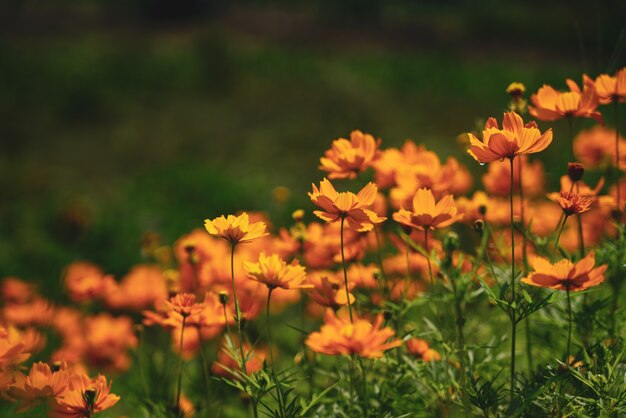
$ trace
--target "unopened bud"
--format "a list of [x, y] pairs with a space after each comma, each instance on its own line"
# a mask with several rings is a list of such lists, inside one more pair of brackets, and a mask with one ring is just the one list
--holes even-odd
[[293, 211], [292, 216], [293, 220], [297, 222], [301, 222], [303, 220], [305, 213], [305, 211], [301, 209], [300, 209]]
[[513, 82], [507, 87], [506, 92], [509, 94], [514, 98], [518, 98], [524, 95], [526, 89], [524, 84], [519, 82]]
[[51, 370], [52, 372], [56, 372], [60, 370], [61, 370], [62, 365], [60, 361], [56, 361], [51, 364]]
[[458, 249], [460, 245], [460, 240], [459, 235], [455, 232], [448, 232], [445, 236], [442, 243], [444, 251], [450, 253]]
[[87, 405], [91, 407], [95, 404], [95, 403], [97, 392], [95, 389], [86, 389], [83, 393], [84, 400]]
[[584, 172], [584, 167], [582, 164], [578, 163], [574, 163], [570, 162], [569, 164], [568, 162], [568, 175], [570, 179], [572, 182], [576, 182], [582, 179]]
[[220, 291], [218, 295], [219, 296], [219, 300], [222, 305], [226, 305], [228, 301], [229, 297], [228, 293], [225, 291]]
[[386, 310], [383, 314], [385, 321], [388, 321], [392, 319], [392, 313], [390, 311]]
[[483, 220], [479, 219], [475, 221], [473, 226], [478, 233], [482, 235], [484, 228], [485, 223]]

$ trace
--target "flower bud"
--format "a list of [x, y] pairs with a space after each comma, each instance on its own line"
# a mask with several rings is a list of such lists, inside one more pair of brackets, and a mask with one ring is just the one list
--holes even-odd
[[483, 220], [479, 219], [475, 221], [473, 226], [478, 233], [482, 235], [484, 228], [485, 223]]
[[305, 211], [301, 209], [300, 209], [293, 211], [292, 216], [293, 220], [297, 222], [301, 222], [303, 220], [305, 213]]
[[386, 310], [385, 310], [383, 314], [385, 321], [388, 321], [392, 319], [392, 313], [390, 311]]
[[446, 253], [450, 253], [458, 249], [460, 245], [460, 240], [459, 235], [455, 232], [448, 232], [445, 236], [442, 243], [443, 244], [443, 248]]
[[576, 182], [582, 179], [584, 172], [584, 167], [582, 164], [578, 163], [574, 163], [570, 162], [569, 164], [568, 162], [568, 175], [570, 179], [572, 182]]
[[222, 305], [226, 305], [228, 301], [229, 297], [228, 293], [225, 291], [220, 291], [218, 295], [219, 296], [219, 300]]

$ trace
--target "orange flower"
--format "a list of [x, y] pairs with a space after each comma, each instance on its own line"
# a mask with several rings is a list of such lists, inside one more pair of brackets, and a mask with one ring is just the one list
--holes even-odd
[[398, 222], [409, 227], [424, 230], [442, 228], [450, 225], [461, 219], [463, 215], [458, 215], [456, 206], [455, 206], [453, 197], [449, 195], [444, 196], [439, 202], [436, 202], [431, 190], [422, 188], [417, 191], [413, 199], [413, 211], [409, 211], [403, 208], [393, 214], [393, 219]]
[[104, 275], [101, 269], [92, 263], [84, 262], [75, 262], [67, 266], [64, 277], [65, 285], [69, 292], [70, 298], [74, 301], [78, 302], [89, 301], [102, 297], [106, 292], [109, 287], [114, 281], [111, 276]]
[[[626, 67], [625, 67], [616, 72], [615, 76], [610, 76], [607, 74], [602, 74], [597, 77], [593, 83], [594, 85], [601, 104], [607, 104], [613, 102], [626, 102]], [[585, 81], [592, 80], [584, 75]]]
[[437, 361], [441, 359], [441, 355], [435, 350], [429, 347], [429, 344], [425, 340], [417, 338], [412, 338], [406, 342], [406, 347], [409, 353], [413, 355], [416, 358], [425, 362]]
[[49, 301], [41, 297], [37, 297], [27, 303], [21, 304], [7, 304], [2, 311], [2, 315], [7, 323], [22, 327], [32, 325], [48, 325], [54, 314], [54, 308]]
[[607, 264], [594, 268], [595, 264], [595, 254], [592, 250], [589, 254], [574, 264], [570, 260], [566, 259], [561, 260], [554, 264], [543, 258], [537, 257], [531, 259], [531, 266], [535, 270], [526, 277], [521, 279], [522, 282], [530, 285], [554, 289], [563, 290], [580, 291], [597, 285], [604, 281], [604, 273], [607, 268]]
[[4, 303], [23, 303], [27, 302], [33, 298], [35, 294], [35, 286], [15, 277], [5, 277], [0, 285], [0, 294]]
[[313, 285], [304, 283], [305, 279], [305, 268], [299, 264], [297, 260], [288, 265], [276, 254], [269, 256], [262, 252], [260, 255], [257, 263], [245, 262], [244, 267], [250, 279], [264, 284], [270, 289], [280, 288], [285, 289], [295, 289], [312, 288]]
[[[523, 175], [522, 187], [525, 196], [533, 196], [542, 195], [544, 188], [544, 171], [543, 164], [539, 161], [529, 162], [527, 155], [521, 155], [513, 166], [514, 192], [519, 193], [520, 174], [519, 165], [521, 162]], [[511, 166], [508, 161], [494, 161], [488, 165], [488, 171], [483, 175], [482, 180], [486, 192], [493, 196], [499, 196], [508, 197], [510, 193], [510, 183]]]
[[479, 141], [474, 134], [468, 133], [470, 144], [468, 152], [472, 157], [480, 163], [486, 163], [507, 158], [512, 158], [518, 155], [537, 153], [548, 147], [552, 140], [552, 131], [550, 128], [542, 134], [535, 123], [531, 122], [524, 125], [523, 119], [516, 112], [505, 112], [502, 123], [503, 128], [499, 129], [497, 121], [493, 118], [489, 118], [486, 123], [482, 134], [483, 140]]
[[[599, 124], [589, 129], [583, 130], [576, 136], [574, 143], [574, 154], [577, 160], [585, 165], [586, 168], [604, 167], [612, 164], [615, 159], [615, 146], [616, 134], [615, 130], [604, 127]], [[626, 149], [626, 141], [620, 134], [619, 141], [619, 146], [622, 150]], [[624, 158], [624, 153], [620, 152], [622, 159]]]
[[19, 364], [29, 358], [30, 354], [26, 352], [26, 345], [21, 338], [16, 337], [16, 332], [12, 332], [11, 329], [6, 329], [0, 326], [0, 369], [4, 367]]
[[431, 189], [436, 197], [440, 197], [445, 194], [464, 194], [471, 188], [472, 178], [468, 170], [453, 157], [449, 157], [443, 164], [437, 154], [422, 147], [415, 146], [414, 153], [409, 160], [395, 164], [393, 168], [395, 175], [394, 179], [395, 185], [390, 191], [390, 200], [393, 207], [398, 208], [410, 204], [411, 200], [417, 189], [422, 188]]
[[114, 309], [125, 309], [136, 311], [151, 307], [157, 302], [167, 298], [168, 291], [164, 275], [159, 267], [148, 265], [137, 265], [124, 277], [120, 283], [110, 287], [105, 297], [105, 301], [107, 306]]
[[576, 193], [565, 192], [561, 192], [559, 197], [558, 202], [566, 216], [570, 216], [576, 214], [580, 214], [585, 212], [589, 210], [593, 200], [588, 197], [583, 196]]
[[196, 298], [194, 294], [184, 293], [180, 293], [172, 297], [171, 297], [169, 301], [165, 301], [166, 306], [171, 310], [185, 317], [189, 316], [193, 313], [198, 312], [201, 308], [200, 304], [196, 304]]
[[71, 374], [69, 388], [63, 394], [56, 398], [52, 405], [52, 410], [48, 412], [52, 418], [82, 418], [90, 415], [92, 408], [95, 413], [103, 411], [112, 407], [119, 401], [120, 397], [110, 393], [111, 383], [107, 384], [106, 376], [98, 375], [97, 379], [91, 380], [88, 376], [82, 374]]
[[337, 318], [331, 311], [327, 311], [324, 323], [319, 332], [313, 332], [306, 339], [306, 345], [313, 351], [329, 355], [350, 355], [354, 354], [366, 358], [378, 358], [383, 356], [384, 351], [402, 345], [401, 339], [388, 340], [394, 336], [394, 331], [388, 327], [381, 328], [383, 320], [382, 315], [378, 315], [373, 324], [367, 320], [355, 317], [352, 324], [348, 318]]
[[325, 178], [320, 183], [319, 190], [316, 185], [312, 184], [313, 190], [309, 195], [313, 203], [322, 208], [322, 211], [314, 211], [315, 215], [328, 222], [336, 222], [342, 218], [346, 219], [350, 228], [360, 232], [364, 232], [372, 230], [375, 224], [383, 222], [386, 218], [380, 217], [373, 211], [368, 209], [375, 201], [377, 194], [377, 187], [371, 182], [361, 189], [357, 195], [351, 192], [337, 192], [334, 188], [330, 181]]
[[565, 92], [560, 92], [548, 85], [543, 85], [537, 92], [531, 96], [531, 101], [534, 106], [528, 106], [530, 115], [538, 119], [544, 121], [554, 121], [566, 117], [582, 117], [593, 118], [598, 122], [603, 124], [603, 120], [600, 112], [596, 110], [599, 103], [599, 99], [593, 82], [588, 78], [584, 80], [583, 90], [581, 91], [578, 85], [572, 79], [567, 79], [566, 82], [571, 91]]
[[243, 212], [240, 216], [228, 215], [228, 217], [221, 216], [212, 220], [206, 219], [204, 224], [206, 229], [209, 234], [219, 237], [227, 241], [233, 245], [240, 243], [250, 242], [258, 238], [268, 235], [266, 231], [266, 224], [262, 221], [250, 223], [249, 217], [247, 213]]
[[327, 150], [324, 157], [320, 159], [320, 169], [329, 173], [329, 179], [345, 178], [354, 179], [361, 172], [371, 166], [373, 161], [377, 158], [379, 153], [378, 148], [380, 144], [381, 140], [375, 140], [372, 135], [363, 133], [359, 130], [351, 131], [350, 140], [342, 138], [333, 141], [331, 149]]
[[111, 371], [122, 371], [130, 368], [130, 359], [127, 350], [136, 347], [138, 343], [137, 338], [134, 333], [134, 325], [132, 320], [127, 316], [113, 317], [106, 313], [88, 317], [85, 320], [84, 337], [84, 355], [89, 365], [94, 366], [100, 369], [105, 369]]
[[17, 381], [10, 391], [10, 394], [23, 402], [17, 411], [24, 411], [33, 407], [40, 401], [59, 396], [65, 391], [69, 384], [68, 375], [67, 371], [63, 368], [53, 372], [47, 363], [37, 362], [32, 365], [28, 375]]
[[[309, 281], [313, 284], [314, 288], [308, 293], [312, 301], [322, 306], [330, 308], [336, 311], [342, 306], [347, 305], [348, 301], [348, 297], [346, 294], [344, 280], [335, 273], [327, 271], [318, 271], [310, 274]], [[350, 294], [350, 303], [354, 303], [355, 299], [351, 292]], [[349, 291], [353, 287], [349, 285]]]

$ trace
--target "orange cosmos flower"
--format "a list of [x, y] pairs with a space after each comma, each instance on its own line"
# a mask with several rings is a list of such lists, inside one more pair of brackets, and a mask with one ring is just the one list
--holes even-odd
[[566, 216], [570, 216], [576, 214], [580, 214], [585, 212], [589, 210], [593, 200], [588, 197], [575, 193], [565, 192], [561, 192], [559, 197], [558, 202]]
[[4, 303], [25, 303], [32, 299], [36, 295], [36, 290], [34, 285], [15, 277], [5, 277], [0, 285], [0, 294]]
[[394, 331], [388, 327], [381, 328], [383, 320], [382, 315], [378, 315], [373, 323], [363, 318], [355, 318], [352, 324], [349, 319], [336, 317], [331, 311], [327, 311], [324, 323], [319, 332], [313, 332], [306, 339], [306, 345], [313, 351], [329, 355], [350, 355], [354, 354], [366, 358], [378, 358], [383, 356], [384, 351], [400, 346], [402, 343], [400, 339], [388, 340], [394, 336]]
[[197, 312], [202, 308], [200, 304], [196, 304], [196, 298], [194, 294], [184, 293], [179, 293], [168, 300], [170, 301], [165, 301], [166, 306], [172, 311], [177, 313], [185, 317], [189, 316], [193, 313]]
[[221, 216], [212, 220], [206, 219], [204, 224], [205, 228], [209, 234], [219, 237], [227, 241], [233, 245], [240, 243], [250, 242], [258, 238], [268, 235], [266, 231], [266, 224], [262, 221], [250, 223], [249, 217], [247, 213], [243, 212], [240, 216], [228, 215], [228, 217]]
[[264, 284], [270, 289], [280, 288], [285, 289], [295, 289], [312, 288], [313, 285], [304, 283], [305, 279], [305, 268], [299, 264], [297, 260], [288, 265], [276, 254], [269, 256], [262, 252], [260, 255], [257, 263], [245, 262], [244, 267], [250, 279]]
[[480, 163], [486, 163], [507, 158], [512, 158], [518, 155], [537, 153], [548, 147], [552, 140], [552, 131], [550, 128], [542, 134], [535, 123], [531, 122], [524, 125], [523, 119], [516, 112], [505, 112], [503, 118], [503, 128], [499, 129], [497, 121], [493, 118], [489, 118], [486, 123], [482, 134], [483, 140], [479, 141], [474, 134], [468, 133], [470, 144], [468, 152], [472, 157]]
[[607, 104], [613, 102], [626, 102], [626, 67], [625, 67], [616, 72], [615, 76], [610, 76], [607, 74], [600, 74], [595, 80], [595, 82], [585, 75], [585, 81], [590, 80], [594, 85], [601, 104]]
[[75, 262], [67, 266], [64, 277], [65, 285], [69, 291], [69, 295], [72, 300], [77, 302], [90, 301], [104, 296], [110, 285], [115, 283], [112, 276], [105, 275], [99, 267], [89, 262]]
[[[348, 296], [346, 295], [345, 286], [343, 278], [333, 272], [327, 271], [318, 271], [312, 273], [309, 277], [309, 281], [313, 284], [314, 288], [308, 293], [311, 300], [320, 305], [337, 311], [340, 307], [348, 304]], [[354, 303], [355, 299], [352, 293], [349, 293], [350, 303]], [[354, 286], [349, 283], [349, 292]]]
[[[527, 155], [521, 155], [513, 166], [514, 192], [519, 194], [520, 162], [522, 166], [523, 178], [522, 184], [524, 196], [536, 196], [542, 194], [544, 189], [544, 169], [541, 161], [537, 161], [529, 162]], [[488, 165], [488, 172], [482, 176], [482, 182], [486, 190], [490, 195], [508, 197], [510, 193], [510, 181], [511, 167], [508, 161], [494, 161]]]
[[544, 121], [554, 121], [566, 117], [582, 117], [593, 118], [599, 123], [604, 123], [600, 112], [596, 110], [599, 103], [599, 99], [593, 82], [588, 78], [584, 80], [583, 90], [581, 91], [578, 85], [572, 79], [567, 79], [566, 82], [571, 91], [565, 92], [560, 92], [548, 85], [543, 85], [537, 92], [531, 96], [531, 101], [534, 106], [528, 106], [530, 115], [538, 119]]
[[364, 232], [372, 230], [375, 224], [383, 222], [386, 218], [380, 217], [373, 211], [368, 209], [375, 201], [377, 194], [377, 187], [371, 182], [361, 189], [357, 195], [351, 192], [337, 192], [329, 180], [325, 178], [320, 183], [319, 189], [314, 183], [312, 186], [313, 190], [309, 195], [313, 203], [322, 208], [322, 211], [314, 211], [315, 215], [328, 222], [336, 222], [342, 218], [346, 219], [350, 228], [360, 232]]
[[412, 338], [406, 342], [407, 351], [411, 354], [416, 358], [425, 362], [437, 361], [441, 359], [440, 353], [433, 349], [429, 347], [429, 344], [425, 340], [417, 338]]
[[40, 401], [59, 396], [65, 391], [69, 384], [68, 374], [64, 367], [59, 370], [53, 372], [48, 364], [40, 362], [32, 364], [29, 374], [17, 380], [13, 387], [10, 390], [10, 394], [21, 401], [21, 405], [18, 409], [19, 412], [24, 411], [33, 407]]
[[110, 288], [105, 296], [105, 301], [107, 306], [114, 309], [125, 309], [136, 311], [151, 307], [157, 302], [167, 298], [168, 292], [166, 280], [162, 271], [157, 266], [145, 265], [136, 265], [121, 281]]
[[359, 130], [351, 131], [350, 140], [342, 138], [333, 141], [331, 149], [327, 150], [324, 157], [320, 159], [320, 169], [329, 173], [329, 179], [346, 178], [352, 179], [372, 165], [372, 162], [378, 157], [379, 153], [378, 148], [381, 141], [375, 139], [372, 135], [363, 133]]
[[3, 327], [0, 327], [0, 369], [9, 366], [20, 364], [29, 358], [30, 354], [26, 352], [26, 345], [22, 339], [9, 329], [8, 330]]
[[96, 413], [106, 410], [112, 407], [119, 401], [120, 397], [110, 393], [111, 384], [107, 382], [106, 377], [102, 375], [98, 375], [96, 379], [92, 380], [87, 376], [81, 373], [71, 375], [68, 389], [53, 402], [51, 411], [49, 411], [50, 417], [57, 418], [82, 418], [90, 415], [92, 410]]
[[393, 214], [393, 219], [398, 222], [409, 227], [424, 230], [442, 228], [450, 225], [462, 218], [463, 215], [458, 215], [456, 206], [455, 206], [453, 197], [449, 195], [444, 196], [439, 202], [436, 202], [431, 190], [422, 188], [418, 189], [413, 199], [413, 212], [402, 208]]
[[604, 281], [604, 273], [607, 268], [607, 264], [594, 268], [595, 264], [595, 254], [592, 250], [589, 254], [574, 264], [569, 259], [563, 259], [552, 265], [547, 259], [536, 257], [532, 258], [530, 263], [534, 271], [526, 277], [520, 280], [527, 284], [547, 288], [562, 290], [580, 291], [597, 285]]
[[89, 365], [110, 371], [122, 371], [130, 368], [130, 359], [127, 350], [136, 347], [138, 343], [137, 338], [134, 333], [134, 324], [131, 318], [122, 316], [118, 317], [113, 317], [106, 313], [85, 318], [84, 334], [83, 338], [84, 342], [84, 356]]
[[[616, 133], [614, 129], [610, 129], [600, 125], [597, 125], [589, 129], [581, 131], [576, 137], [574, 141], [574, 154], [577, 160], [584, 164], [588, 168], [604, 167], [612, 164], [615, 159], [615, 147]], [[626, 148], [626, 141], [620, 134], [619, 139], [619, 146], [622, 150]], [[624, 155], [621, 151], [621, 156], [623, 159]]]

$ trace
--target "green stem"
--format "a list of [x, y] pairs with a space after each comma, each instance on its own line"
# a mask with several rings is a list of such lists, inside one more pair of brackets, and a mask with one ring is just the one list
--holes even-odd
[[246, 364], [246, 360], [243, 347], [243, 339], [241, 325], [241, 313], [239, 307], [238, 298], [237, 298], [235, 281], [234, 266], [234, 258], [236, 243], [231, 243], [231, 275], [233, 295], [235, 307], [237, 328], [238, 334], [238, 343], [240, 352], [241, 360], [241, 369], [245, 375], [247, 373]]
[[211, 396], [210, 391], [210, 381], [208, 371], [208, 363], [207, 363], [202, 343], [201, 337], [200, 326], [197, 329], [198, 334], [198, 338], [200, 342], [200, 348], [199, 350], [200, 354], [201, 364], [203, 375], [206, 399], [207, 405]]
[[568, 115], [567, 118], [569, 131], [569, 135], [571, 148], [571, 154], [572, 160], [570, 161], [574, 162], [576, 161], [574, 151], [574, 147], [573, 126], [573, 120], [571, 115]]
[[350, 300], [350, 294], [348, 284], [347, 268], [346, 266], [344, 250], [344, 226], [345, 216], [342, 216], [340, 226], [340, 239], [341, 255], [342, 263], [344, 278], [345, 290], [346, 294], [349, 313], [351, 323], [354, 323], [353, 319], [352, 308]]
[[[620, 184], [621, 171], [619, 165], [620, 160], [619, 135], [618, 101], [615, 97], [613, 101], [614, 106], [615, 128], [616, 133], [615, 138], [615, 173], [616, 195], [616, 204], [618, 213], [622, 213]], [[621, 216], [620, 221], [621, 223]]]
[[178, 380], [175, 404], [176, 411], [179, 411], [180, 399], [182, 387], [182, 375], [183, 353], [183, 341], [186, 320], [187, 316], [183, 316], [182, 323], [180, 340], [179, 349], [178, 375]]
[[377, 249], [377, 259], [380, 270], [381, 277], [383, 278], [383, 291], [386, 296], [388, 296], [389, 292], [386, 273], [385, 273], [383, 264], [382, 253], [380, 234], [376, 225], [374, 225], [374, 229], [376, 241]]
[[270, 318], [270, 304], [272, 291], [275, 290], [271, 287], [268, 287], [268, 293], [266, 309], [266, 322], [268, 343], [268, 347], [270, 358], [270, 369], [272, 378], [275, 382], [280, 412], [280, 416], [283, 417], [285, 416], [285, 411], [284, 404], [280, 382], [276, 377], [274, 366], [274, 362], [271, 333]]
[[433, 276], [431, 263], [430, 256], [428, 241], [428, 232], [429, 228], [427, 225], [424, 230], [424, 243], [426, 255], [426, 259], [428, 264], [429, 275], [431, 286], [432, 288], [434, 285], [434, 280]]
[[554, 244], [554, 249], [553, 253], [555, 256], [558, 249], [558, 243], [563, 230], [568, 217], [568, 216], [564, 214], [563, 216], [563, 220], [559, 222], [558, 232], [557, 233]]
[[[522, 159], [518, 158], [518, 184], [520, 200], [520, 209], [521, 223], [523, 235], [522, 257], [523, 259], [523, 275], [526, 275], [528, 268], [528, 259], [527, 248], [528, 240], [526, 230], [524, 200], [523, 177], [523, 166]], [[531, 326], [530, 316], [526, 316], [525, 321], [526, 351], [527, 360], [529, 372], [532, 373], [533, 368], [532, 347], [532, 336], [530, 330]]]
[[570, 293], [570, 288], [568, 283], [566, 286], [567, 301], [568, 309], [568, 334], [567, 343], [566, 356], [565, 360], [568, 365], [569, 365], [571, 337], [572, 331], [572, 313]]
[[510, 221], [511, 239], [511, 277], [510, 281], [511, 293], [511, 306], [509, 310], [509, 314], [511, 322], [511, 353], [510, 376], [511, 404], [512, 406], [514, 399], [515, 375], [516, 331], [516, 325], [517, 325], [515, 309], [513, 305], [516, 299], [515, 284], [515, 251], [514, 218], [514, 214], [513, 191], [514, 187], [513, 166], [513, 162], [514, 156], [509, 159], [510, 163]]

